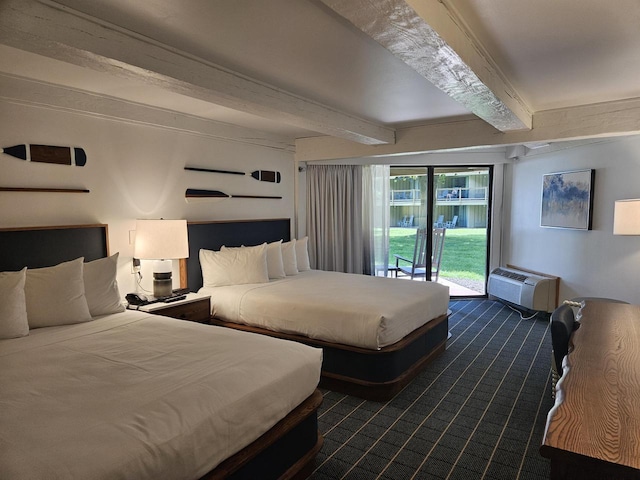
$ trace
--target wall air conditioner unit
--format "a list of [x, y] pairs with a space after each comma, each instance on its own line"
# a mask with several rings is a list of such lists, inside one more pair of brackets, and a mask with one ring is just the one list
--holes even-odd
[[493, 270], [490, 274], [488, 282], [488, 295], [498, 298], [527, 309], [537, 311], [552, 312], [556, 306], [556, 277], [548, 277], [516, 269], [500, 267]]

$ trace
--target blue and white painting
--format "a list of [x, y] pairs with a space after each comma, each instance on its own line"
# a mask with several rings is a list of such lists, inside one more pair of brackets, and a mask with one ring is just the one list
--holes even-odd
[[595, 170], [585, 170], [547, 174], [543, 175], [541, 219], [541, 226], [548, 227], [569, 228], [591, 230], [593, 187]]

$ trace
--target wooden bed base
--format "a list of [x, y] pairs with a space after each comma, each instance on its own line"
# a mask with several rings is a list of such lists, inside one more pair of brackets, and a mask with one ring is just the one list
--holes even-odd
[[315, 466], [315, 458], [323, 443], [323, 438], [317, 431], [317, 410], [323, 399], [321, 392], [317, 389], [312, 395], [262, 436], [239, 452], [223, 462], [211, 472], [203, 477], [202, 480], [215, 480], [228, 479], [232, 480], [264, 478], [295, 479], [304, 479], [310, 476]]
[[[254, 442], [223, 462], [202, 478], [207, 480], [228, 479], [246, 479], [265, 478], [298, 479], [307, 478], [313, 470], [315, 458], [323, 443], [323, 437], [318, 433], [317, 410], [322, 402], [322, 393], [317, 389], [310, 397]], [[85, 257], [85, 262], [108, 256], [108, 233], [106, 224], [89, 225], [38, 227], [0, 228], [0, 271], [19, 270], [24, 267], [37, 268], [51, 266], [80, 257]]]
[[294, 334], [282, 333], [251, 326], [228, 322], [213, 318], [210, 323], [220, 326], [295, 341], [323, 349], [323, 362], [320, 385], [325, 388], [376, 401], [385, 401], [391, 399], [414, 378], [431, 360], [444, 351], [448, 334], [448, 315], [442, 315], [417, 329], [395, 344], [377, 350], [373, 350], [322, 341]]

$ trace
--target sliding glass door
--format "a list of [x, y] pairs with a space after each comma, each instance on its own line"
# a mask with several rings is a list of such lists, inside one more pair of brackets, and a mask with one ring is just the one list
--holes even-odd
[[490, 202], [492, 167], [390, 167], [390, 264], [395, 265], [396, 255], [412, 261], [414, 255], [417, 228], [424, 228], [433, 233], [427, 236], [427, 251], [431, 252], [432, 266], [425, 269], [427, 278], [448, 285], [452, 296], [480, 296], [485, 294], [487, 270]]

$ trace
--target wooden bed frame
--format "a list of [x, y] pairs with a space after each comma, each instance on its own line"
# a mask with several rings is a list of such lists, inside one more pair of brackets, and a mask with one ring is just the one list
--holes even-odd
[[[312, 339], [304, 336], [280, 333], [260, 328], [243, 325], [212, 318], [211, 322], [217, 325], [295, 341], [323, 349], [323, 365], [320, 385], [325, 388], [377, 401], [388, 401], [403, 388], [435, 357], [444, 351], [448, 334], [448, 315], [442, 315], [424, 325], [396, 343], [378, 350], [373, 350]], [[182, 286], [196, 292], [202, 287], [202, 274], [199, 262], [199, 249], [219, 250], [221, 246], [249, 246], [281, 240], [290, 241], [290, 219], [270, 219], [269, 220], [208, 222], [188, 222], [190, 257], [181, 263], [181, 278], [188, 282]]]
[[[312, 473], [315, 463], [315, 458], [322, 446], [323, 438], [318, 432], [317, 411], [322, 401], [322, 393], [317, 389], [313, 394], [257, 440], [223, 462], [202, 478], [206, 480], [264, 478], [300, 479], [306, 478]], [[103, 224], [86, 225], [13, 228], [0, 228], [0, 271], [16, 271], [24, 267], [35, 268], [51, 266], [80, 257], [85, 257], [85, 262], [109, 256], [108, 241], [108, 226]]]

